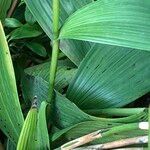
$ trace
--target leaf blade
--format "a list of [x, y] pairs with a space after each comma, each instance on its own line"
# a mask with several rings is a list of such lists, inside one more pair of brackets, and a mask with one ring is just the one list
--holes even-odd
[[0, 89], [0, 118], [1, 118], [0, 122], [0, 127], [5, 134], [10, 138], [13, 143], [16, 143], [19, 137], [19, 134], [20, 132], [24, 121], [23, 116], [20, 105], [18, 97], [16, 83], [14, 71], [12, 62], [9, 50], [6, 39], [1, 22], [0, 23], [0, 36], [1, 34], [0, 43], [0, 51], [1, 49], [0, 58], [0, 84], [1, 82]]
[[74, 102], [78, 106], [83, 109], [88, 109], [116, 107], [121, 107], [132, 102], [143, 95], [150, 91], [149, 78], [150, 74], [149, 67], [150, 60], [150, 56], [149, 52], [145, 51], [141, 51], [129, 49], [121, 47], [103, 45], [96, 44], [90, 51], [79, 67], [78, 71], [74, 79], [70, 85], [67, 94], [67, 98]]
[[150, 34], [149, 30], [150, 24], [150, 4], [149, 0], [139, 1], [141, 0], [132, 0], [134, 1], [126, 0], [122, 1], [118, 0], [115, 0], [111, 2], [111, 3], [106, 0], [101, 0], [103, 1], [98, 1], [91, 4], [88, 4], [86, 7], [82, 8], [76, 12], [71, 16], [68, 19], [62, 28], [60, 34], [60, 39], [73, 39], [90, 41], [99, 43], [106, 44], [121, 46], [133, 48], [150, 51], [150, 44], [149, 46]]

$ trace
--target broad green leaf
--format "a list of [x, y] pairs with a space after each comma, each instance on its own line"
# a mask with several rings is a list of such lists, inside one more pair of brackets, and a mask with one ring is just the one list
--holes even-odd
[[42, 45], [38, 43], [34, 42], [30, 42], [26, 43], [25, 47], [26, 46], [31, 50], [38, 55], [42, 57], [46, 57], [47, 53], [45, 47]]
[[90, 51], [86, 56], [86, 57], [82, 62], [74, 79], [70, 85], [67, 94], [67, 98], [76, 104], [80, 108], [85, 109], [92, 109], [121, 107], [134, 101], [138, 98], [142, 96], [150, 91], [150, 53], [146, 51], [142, 51], [120, 47], [103, 45], [96, 44]]
[[6, 39], [1, 22], [0, 23], [0, 66], [0, 128], [13, 143], [17, 143], [22, 126], [24, 121], [20, 105], [17, 92], [15, 76], [12, 62], [8, 46]]
[[29, 111], [26, 118], [21, 131], [19, 139], [17, 146], [17, 150], [35, 150], [37, 147], [37, 138], [36, 140], [37, 136], [37, 122], [38, 112], [36, 106], [32, 106], [32, 107]]
[[[25, 4], [26, 3], [29, 10], [30, 10], [34, 17], [43, 29], [48, 36], [52, 39], [52, 15], [52, 0], [35, 0], [37, 1], [29, 0], [25, 0]], [[76, 65], [78, 65], [84, 57], [87, 52], [91, 47], [91, 43], [74, 40], [62, 40], [60, 43], [60, 48], [63, 52], [63, 53], [67, 55], [69, 59], [73, 61]], [[65, 21], [67, 18], [67, 17], [80, 8], [92, 2], [92, 0], [84, 0], [80, 1], [76, 0], [62, 0], [60, 1], [61, 5], [61, 8], [60, 13], [61, 11], [60, 22], [60, 26], [62, 26]]]
[[[57, 73], [56, 74], [55, 89], [58, 90], [60, 92], [64, 92], [63, 88], [64, 89], [68, 86], [71, 81], [71, 80], [74, 76], [77, 70], [72, 63], [69, 62], [71, 61], [62, 60], [64, 61], [58, 61]], [[49, 75], [50, 63], [48, 62], [46, 63], [32, 67], [26, 69], [25, 72], [30, 75], [35, 77], [38, 76], [42, 78], [43, 79], [48, 82], [49, 80]]]
[[[57, 126], [61, 128], [65, 128], [78, 123], [85, 121], [93, 121], [95, 120], [103, 122], [116, 123], [125, 123], [143, 121], [147, 121], [147, 112], [148, 111], [144, 110], [136, 114], [126, 117], [118, 118], [114, 119], [110, 118], [95, 117], [87, 114], [85, 113], [76, 106], [75, 104], [68, 100], [68, 99], [57, 92], [56, 91], [55, 97], [55, 101], [53, 110], [54, 110], [52, 115], [51, 113], [52, 118], [54, 118], [54, 120], [53, 120]], [[43, 79], [39, 77], [34, 77], [36, 78], [31, 80], [33, 81], [30, 81], [30, 87], [33, 87], [25, 94], [29, 97], [31, 101], [32, 97], [36, 95], [38, 98], [39, 103], [40, 103], [45, 100], [47, 100], [48, 86], [48, 82], [44, 81]], [[32, 88], [35, 89], [37, 90], [32, 90]]]
[[27, 38], [36, 37], [42, 34], [42, 30], [39, 26], [35, 24], [33, 25], [26, 24], [22, 26], [21, 27], [16, 29], [10, 33], [10, 40], [20, 39]]
[[10, 28], [14, 28], [21, 27], [23, 24], [18, 20], [14, 18], [6, 18], [4, 22], [4, 26]]
[[8, 10], [11, 4], [12, 0], [0, 0], [0, 20], [4, 21], [5, 18]]
[[60, 33], [60, 39], [73, 39], [90, 41], [100, 43], [128, 47], [133, 48], [150, 51], [150, 29], [149, 31], [150, 25], [150, 1], [148, 0], [142, 0], [144, 1], [138, 0], [121, 0], [123, 1], [117, 0], [110, 1], [106, 0], [99, 0], [99, 1], [89, 4], [83, 8], [82, 8], [74, 13], [73, 15], [68, 18], [66, 22], [63, 26]]
[[37, 149], [44, 150], [50, 150], [50, 142], [48, 132], [46, 120], [46, 109], [48, 105], [46, 101], [43, 101], [41, 104], [38, 115], [38, 119], [37, 128], [38, 132], [37, 137], [38, 145]]

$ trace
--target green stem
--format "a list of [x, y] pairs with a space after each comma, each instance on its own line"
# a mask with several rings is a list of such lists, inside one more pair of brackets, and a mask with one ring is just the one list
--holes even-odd
[[49, 104], [52, 100], [53, 96], [54, 86], [56, 74], [57, 66], [59, 51], [59, 42], [58, 38], [59, 34], [59, 16], [60, 8], [60, 4], [59, 0], [53, 0], [53, 39], [52, 43], [53, 41], [52, 56], [50, 70], [49, 86], [48, 100]]
[[109, 130], [109, 131], [102, 133], [102, 137], [113, 135], [113, 134], [118, 133], [132, 131], [138, 129], [139, 129], [139, 123], [129, 123], [131, 124], [126, 124], [114, 127]]

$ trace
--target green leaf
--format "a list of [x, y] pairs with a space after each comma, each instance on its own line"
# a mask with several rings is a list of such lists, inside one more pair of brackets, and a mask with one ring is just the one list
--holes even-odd
[[[50, 0], [35, 0], [37, 1], [29, 0], [25, 0], [25, 4], [26, 3], [29, 10], [30, 10], [34, 17], [37, 21], [48, 36], [52, 39], [52, 15], [52, 1]], [[77, 65], [79, 65], [79, 64], [84, 57], [87, 52], [91, 47], [91, 43], [74, 40], [64, 40], [60, 41], [60, 48], [67, 57]], [[80, 1], [76, 0], [62, 0], [60, 1], [61, 5], [61, 8], [60, 13], [61, 11], [60, 18], [60, 26], [62, 26], [64, 22], [67, 18], [70, 15], [78, 9], [86, 5], [87, 4], [92, 2], [92, 0], [84, 0]]]
[[21, 22], [14, 18], [6, 18], [4, 24], [4, 26], [10, 28], [14, 28], [21, 27], [23, 24]]
[[150, 25], [150, 1], [148, 0], [142, 0], [144, 1], [138, 0], [122, 0], [124, 1], [116, 0], [111, 1], [105, 0], [101, 0], [90, 4], [81, 9], [77, 11], [71, 16], [69, 17], [64, 25], [61, 30], [60, 35], [60, 39], [73, 39], [90, 41], [100, 43], [128, 47], [133, 48], [150, 51], [150, 29], [149, 31]]
[[84, 121], [86, 122], [82, 122], [68, 127], [59, 131], [55, 132], [52, 136], [52, 142], [54, 145], [55, 146], [56, 144], [58, 148], [58, 144], [55, 143], [61, 141], [66, 142], [74, 138], [80, 137], [86, 134], [99, 130], [103, 129], [104, 130], [118, 125], [122, 125], [119, 123], [112, 123], [97, 121]]
[[47, 53], [45, 47], [42, 45], [38, 43], [34, 42], [30, 42], [26, 43], [25, 47], [26, 46], [31, 50], [38, 55], [42, 57], [46, 57]]
[[38, 115], [37, 108], [34, 106], [32, 106], [32, 107], [29, 111], [26, 118], [21, 131], [19, 139], [17, 146], [17, 150], [35, 150], [37, 146], [37, 131], [36, 133], [37, 129], [36, 131], [37, 127], [37, 119]]
[[0, 0], [0, 20], [4, 21], [5, 18], [7, 14], [7, 12], [11, 4], [12, 0]]
[[[57, 70], [55, 84], [55, 89], [59, 91], [60, 92], [66, 92], [62, 89], [64, 89], [68, 86], [75, 74], [77, 70], [72, 63], [69, 62], [71, 61], [64, 60], [62, 61], [58, 61], [58, 65]], [[32, 67], [26, 69], [25, 72], [30, 75], [36, 77], [36, 76], [40, 77], [46, 81], [48, 82], [49, 80], [49, 76], [50, 62], [42, 64]], [[24, 83], [23, 86], [25, 86]], [[27, 85], [29, 85], [28, 83]]]
[[42, 34], [42, 30], [41, 29], [38, 25], [35, 24], [33, 25], [26, 24], [22, 26], [21, 27], [16, 29], [10, 33], [10, 40], [13, 40], [27, 38], [36, 37]]
[[142, 96], [150, 91], [150, 67], [149, 69], [150, 63], [150, 53], [146, 51], [141, 51], [119, 47], [103, 45], [96, 44], [90, 51], [86, 56], [86, 57], [82, 62], [74, 79], [70, 85], [67, 94], [67, 98], [76, 104], [79, 108], [86, 109], [92, 109], [121, 107], [126, 105], [134, 101], [138, 98]]
[[8, 46], [6, 39], [1, 22], [0, 23], [0, 36], [1, 34], [0, 41], [0, 84], [0, 128], [13, 143], [17, 143], [22, 126], [24, 121], [20, 105], [17, 92], [15, 76], [12, 62]]
[[38, 115], [38, 120], [37, 127], [38, 133], [37, 135], [38, 145], [37, 149], [44, 150], [50, 150], [50, 142], [48, 132], [46, 120], [46, 109], [48, 105], [46, 101], [43, 101], [41, 104]]
[[[52, 144], [55, 146], [59, 147], [61, 145], [58, 145], [59, 141], [63, 141], [63, 143], [80, 137], [93, 132], [96, 131], [100, 130], [104, 130], [111, 129], [113, 127], [115, 127], [120, 125], [122, 124], [117, 123], [113, 123], [97, 121], [84, 121], [86, 122], [79, 123], [59, 131], [53, 134], [52, 139]], [[128, 132], [127, 131], [125, 132], [114, 134], [110, 136], [104, 137], [96, 140], [89, 144], [100, 144], [108, 142], [111, 142], [117, 140], [129, 138], [139, 136], [147, 135], [147, 131], [135, 130]]]
[[13, 142], [10, 142], [12, 141], [8, 139], [7, 142], [7, 149], [5, 150], [16, 150], [16, 147]]
[[36, 22], [36, 21], [29, 9], [26, 7], [25, 14], [25, 18], [26, 22], [27, 22], [32, 25]]

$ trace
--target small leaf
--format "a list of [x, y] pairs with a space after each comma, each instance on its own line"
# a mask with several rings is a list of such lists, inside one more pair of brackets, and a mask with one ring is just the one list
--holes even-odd
[[45, 47], [42, 45], [38, 43], [33, 42], [30, 42], [26, 43], [25, 47], [26, 46], [31, 50], [38, 55], [42, 57], [46, 57], [47, 53]]
[[22, 26], [23, 24], [21, 22], [14, 18], [6, 18], [4, 24], [5, 27], [12, 28], [17, 28]]
[[35, 25], [37, 24], [30, 26], [32, 25], [26, 24], [22, 26], [21, 27], [16, 29], [10, 33], [10, 40], [20, 39], [27, 38], [36, 37], [42, 34], [42, 30], [40, 29], [38, 25]]

